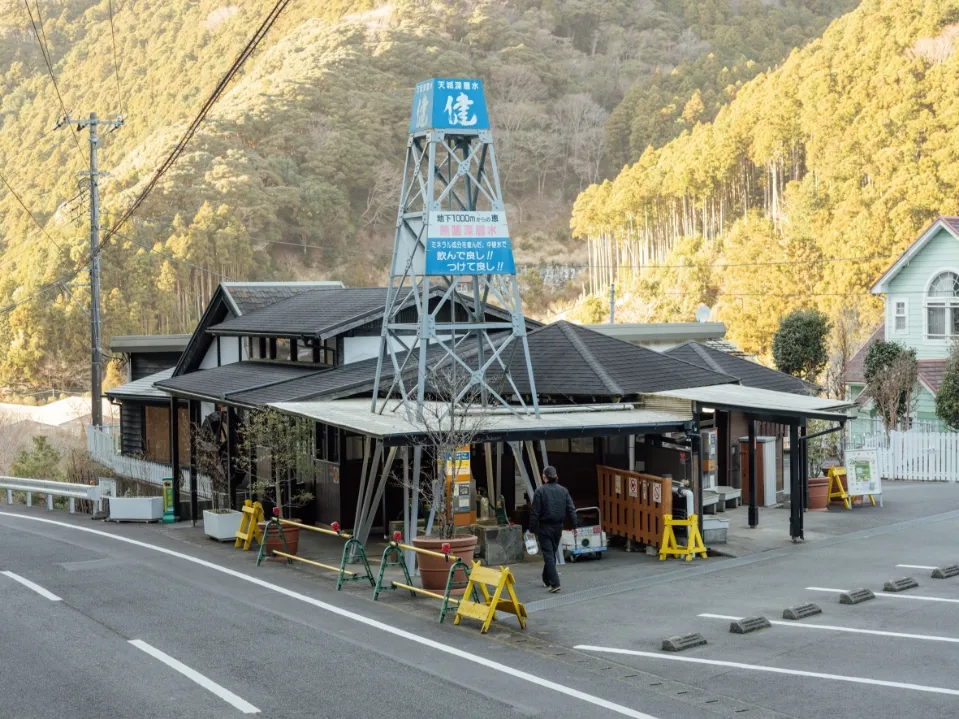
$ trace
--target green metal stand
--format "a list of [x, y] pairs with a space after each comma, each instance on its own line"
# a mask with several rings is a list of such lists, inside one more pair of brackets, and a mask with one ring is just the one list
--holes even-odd
[[[354, 538], [349, 538], [344, 545], [339, 568], [300, 558], [297, 560], [311, 565], [337, 572], [337, 592], [341, 589], [344, 582], [365, 580], [369, 581], [371, 587], [375, 587], [375, 582], [369, 562], [362, 543]], [[260, 545], [256, 563], [258, 567], [266, 555], [265, 547], [271, 526], [275, 526], [284, 546], [284, 553], [289, 555], [289, 548], [283, 532], [281, 522], [275, 517], [269, 520], [263, 534], [263, 541]], [[353, 556], [363, 563], [364, 572], [349, 572], [345, 569], [352, 550]], [[292, 564], [294, 560], [286, 557], [286, 564]]]
[[[391, 543], [384, 551], [374, 590], [373, 598], [375, 602], [383, 590], [407, 589], [414, 598], [418, 593], [437, 598], [442, 601], [438, 622], [443, 623], [446, 615], [451, 612], [455, 612], [456, 599], [451, 599], [451, 594], [457, 569], [462, 568], [468, 580], [470, 573], [470, 567], [458, 558], [451, 566], [449, 571], [445, 590], [442, 596], [417, 587], [412, 587], [412, 580], [402, 551], [395, 543]], [[406, 584], [400, 584], [392, 581], [384, 586], [384, 579], [385, 569], [390, 566], [398, 566], [402, 569]], [[475, 586], [472, 593], [474, 601], [479, 601]], [[454, 606], [450, 607], [451, 601]]]
[[[378, 575], [374, 588], [373, 600], [377, 601], [380, 593], [385, 589], [392, 590], [396, 589], [392, 582], [385, 586], [383, 584], [384, 574], [387, 567], [392, 566], [398, 566], [402, 568], [406, 585], [412, 585], [412, 581], [403, 553], [398, 547], [391, 543], [384, 551], [382, 558]], [[389, 558], [391, 555], [395, 556], [395, 560], [391, 562]], [[410, 590], [411, 596], [415, 597], [415, 592]]]
[[[375, 583], [365, 550], [361, 542], [351, 537], [345, 544], [343, 549], [339, 571], [337, 586], [338, 592], [345, 581], [358, 581], [364, 579], [368, 580], [371, 587], [375, 587]], [[353, 554], [354, 560], [357, 556], [361, 560], [365, 570], [365, 574], [354, 573], [350, 576], [346, 576], [345, 569], [351, 549], [357, 554]]]

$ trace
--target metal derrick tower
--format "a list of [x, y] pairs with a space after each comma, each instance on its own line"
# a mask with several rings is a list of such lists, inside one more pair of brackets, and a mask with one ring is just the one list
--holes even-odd
[[[454, 404], [470, 393], [488, 407], [503, 406], [518, 414], [539, 412], [518, 284], [482, 83], [478, 80], [453, 78], [424, 81], [416, 86], [400, 197], [385, 314], [383, 320], [375, 387], [379, 387], [386, 366], [390, 368], [393, 380], [384, 400], [373, 394], [372, 410], [381, 412], [392, 396], [401, 401], [408, 419], [422, 420], [430, 374], [440, 365], [462, 373]], [[528, 377], [530, 402], [524, 401], [509, 372], [516, 352], [521, 352]], [[512, 395], [512, 404], [503, 395]]]

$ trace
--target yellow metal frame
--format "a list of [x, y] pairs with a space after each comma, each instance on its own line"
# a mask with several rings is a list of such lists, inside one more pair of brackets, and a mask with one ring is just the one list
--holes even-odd
[[263, 534], [258, 525], [259, 521], [264, 521], [264, 511], [261, 503], [246, 499], [242, 511], [241, 524], [239, 529], [236, 534], [235, 547], [242, 547], [243, 551], [248, 551], [254, 538], [260, 546], [263, 542]]
[[[843, 486], [840, 478], [847, 475], [845, 467], [837, 467], [829, 468], [827, 475], [829, 477], [828, 500], [829, 503], [836, 499], [841, 499], [847, 511], [852, 509], [852, 499]], [[875, 496], [871, 495], [864, 495], [868, 496], [872, 506], [876, 506]]]
[[[698, 516], [694, 514], [685, 519], [676, 519], [671, 515], [664, 515], [664, 524], [663, 537], [659, 553], [659, 560], [663, 561], [669, 556], [685, 556], [685, 561], [690, 562], [697, 554], [703, 558], [707, 558], [707, 551], [699, 530]], [[679, 546], [675, 534], [674, 527], [687, 527], [687, 545]]]
[[[340, 572], [340, 568], [311, 560], [305, 559], [301, 557], [276, 550], [272, 550], [272, 554], [286, 559], [300, 562], [323, 569], [335, 572]], [[341, 572], [349, 577], [356, 576], [354, 572], [345, 569]]]
[[[464, 597], [459, 603], [453, 625], [458, 625], [464, 616], [482, 622], [481, 633], [486, 634], [497, 610], [517, 616], [521, 628], [525, 629], [528, 615], [525, 606], [519, 602], [514, 590], [515, 579], [508, 567], [501, 567], [497, 570], [482, 566], [479, 562], [474, 562], [470, 574]], [[478, 588], [484, 600], [481, 604], [470, 599]], [[501, 598], [505, 589], [508, 595], [508, 600]], [[488, 590], [487, 586], [496, 587], [491, 595]]]

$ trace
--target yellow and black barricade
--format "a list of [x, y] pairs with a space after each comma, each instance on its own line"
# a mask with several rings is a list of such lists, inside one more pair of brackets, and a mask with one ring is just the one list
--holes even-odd
[[261, 503], [246, 499], [242, 511], [241, 524], [239, 529], [236, 534], [235, 547], [241, 547], [245, 551], [249, 550], [254, 537], [261, 548], [263, 541], [263, 534], [259, 528], [259, 522], [264, 520], [264, 512]]
[[[693, 514], [685, 519], [676, 519], [671, 515], [666, 514], [662, 540], [659, 552], [659, 560], [663, 561], [669, 556], [683, 556], [688, 563], [696, 556], [707, 557], [707, 551], [700, 532], [697, 515]], [[678, 545], [674, 527], [687, 527], [687, 542], [685, 546]]]
[[[459, 603], [454, 623], [458, 625], [464, 616], [482, 622], [481, 633], [486, 634], [497, 611], [505, 612], [516, 616], [522, 629], [526, 628], [527, 611], [524, 605], [519, 602], [514, 589], [515, 579], [508, 567], [491, 568], [482, 566], [478, 561], [473, 563], [464, 597]], [[483, 602], [477, 601], [476, 590], [482, 594]], [[509, 599], [502, 599], [505, 591]], [[494, 587], [491, 595], [488, 587]]]

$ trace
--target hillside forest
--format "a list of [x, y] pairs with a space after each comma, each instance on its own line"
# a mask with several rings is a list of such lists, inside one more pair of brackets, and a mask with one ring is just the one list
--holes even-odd
[[632, 163], [611, 180], [593, 184], [578, 197], [570, 224], [575, 235], [587, 244], [592, 261], [588, 285], [594, 295], [569, 316], [603, 322], [609, 283], [620, 290], [616, 321], [692, 320], [698, 306], [705, 303], [728, 328], [727, 337], [749, 352], [769, 358], [773, 335], [782, 317], [798, 308], [816, 308], [828, 314], [833, 326], [832, 348], [856, 346], [881, 322], [882, 300], [868, 291], [881, 274], [935, 217], [959, 211], [959, 124], [959, 56], [959, 3], [918, 0], [864, 0], [859, 7], [832, 24], [820, 38], [795, 51], [775, 71], [759, 73], [709, 122], [700, 122], [665, 144], [629, 148]]
[[[780, 75], [771, 70], [857, 4], [852, 0], [607, 0], [331, 0], [327, 2], [292, 2], [173, 168], [102, 253], [104, 336], [190, 331], [219, 280], [341, 279], [351, 285], [382, 284], [389, 254], [412, 89], [417, 81], [436, 75], [479, 76], [486, 82], [498, 154], [529, 310], [548, 317], [551, 302], [574, 301], [589, 273], [587, 248], [604, 236], [626, 246], [637, 241], [622, 230], [647, 203], [665, 218], [673, 201], [728, 208], [708, 229], [687, 209], [682, 230], [657, 219], [649, 235], [661, 258], [681, 245], [694, 261], [710, 263], [734, 246], [726, 237], [795, 236], [787, 211], [803, 198], [819, 207], [825, 200], [792, 189], [811, 165], [788, 152], [749, 147], [748, 177], [739, 186], [716, 184], [727, 164], [701, 179], [688, 178], [694, 147], [744, 113]], [[87, 247], [87, 135], [61, 117], [124, 117], [124, 125], [101, 140], [103, 225], [109, 228], [143, 187], [271, 5], [257, 0], [31, 0], [0, 5], [0, 384], [12, 390], [84, 387], [89, 349]], [[870, 57], [846, 57], [850, 73], [870, 75], [886, 49], [864, 34]], [[925, 83], [919, 70], [933, 70], [920, 50], [895, 65], [912, 74], [902, 82]], [[775, 197], [765, 204], [752, 199], [767, 167], [776, 168]], [[909, 36], [935, 38], [945, 20], [931, 10]], [[636, 182], [629, 208], [609, 202], [612, 188]], [[743, 224], [734, 222], [732, 204], [744, 193], [751, 196]], [[686, 302], [656, 309], [655, 316], [683, 318]], [[787, 112], [795, 103], [774, 106], [790, 129], [800, 123]], [[573, 230], [569, 229], [570, 210], [579, 195]], [[760, 256], [780, 256], [777, 249], [755, 249]], [[801, 62], [794, 54], [782, 72]], [[939, 96], [923, 100], [934, 109]], [[876, 37], [892, 36], [884, 25]]]

